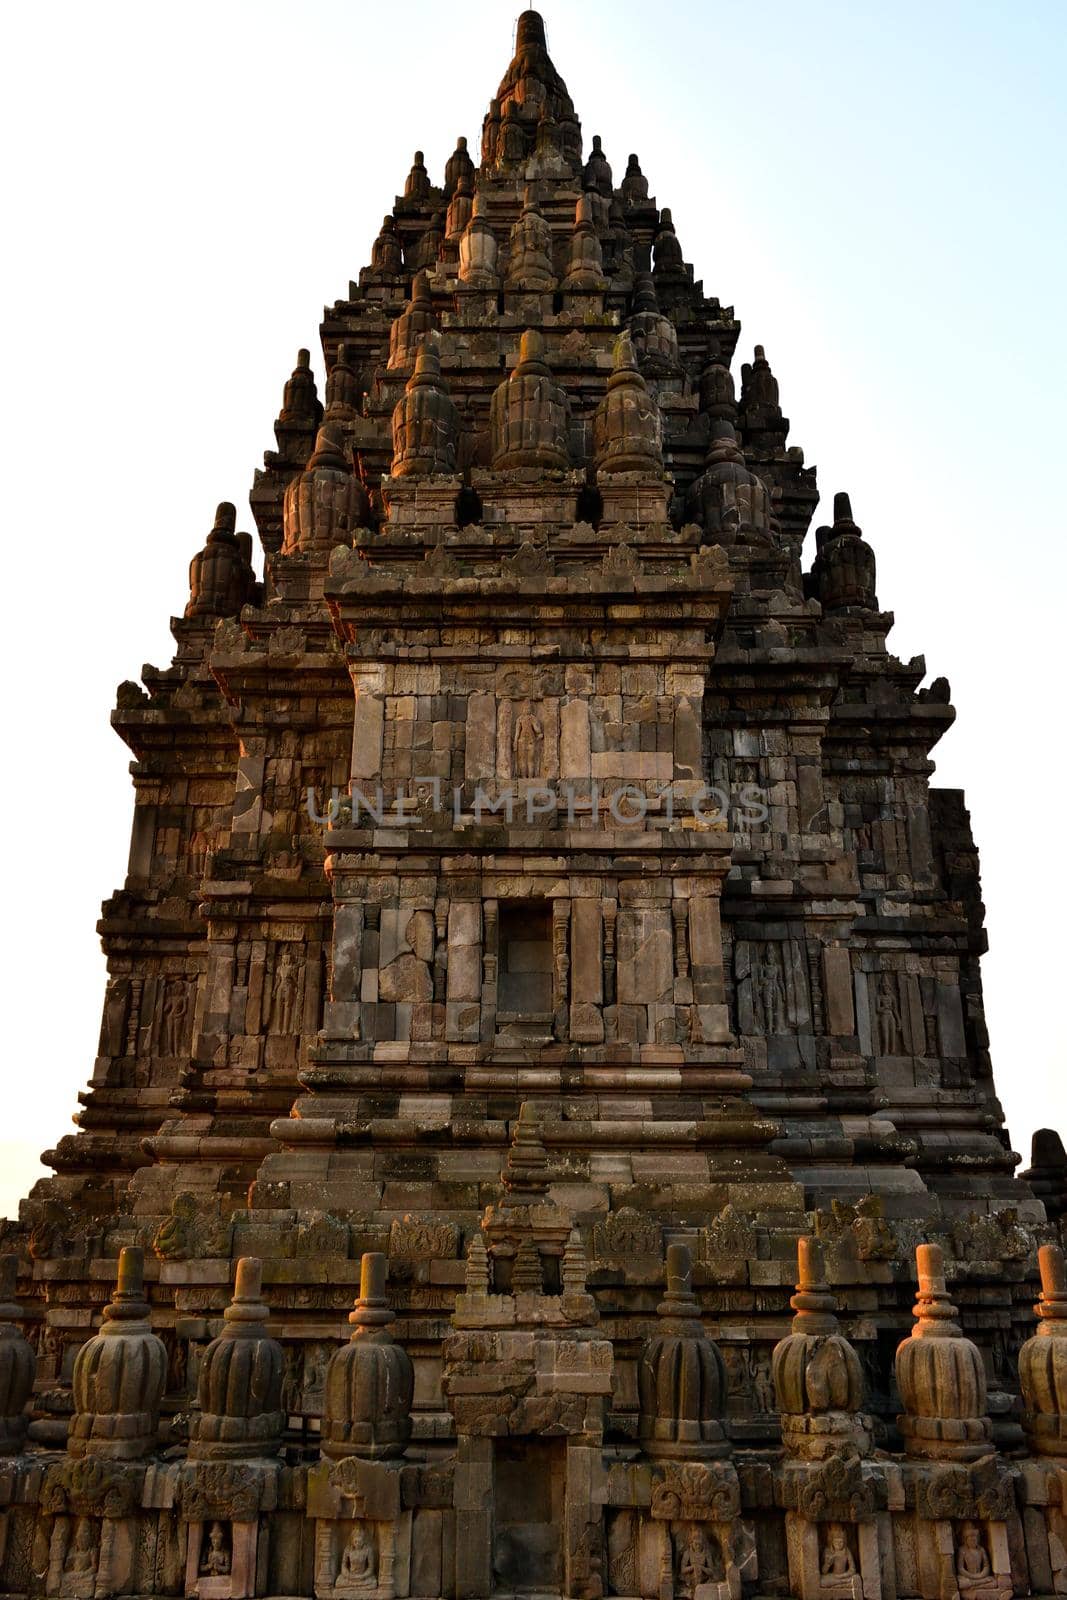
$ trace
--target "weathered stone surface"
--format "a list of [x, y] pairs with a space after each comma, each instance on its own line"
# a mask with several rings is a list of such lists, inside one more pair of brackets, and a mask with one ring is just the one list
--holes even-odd
[[[589, 150], [537, 13], [526, 12], [482, 130], [478, 169], [461, 138], [442, 170], [418, 154], [355, 282], [323, 315], [326, 414], [302, 350], [250, 497], [264, 554], [261, 579], [228, 503], [194, 560], [173, 663], [120, 686], [113, 723], [132, 751], [136, 801], [128, 877], [100, 923], [109, 968], [97, 1057], [77, 1121], [6, 1236], [21, 1273], [0, 1315], [0, 1591], [15, 1595], [472, 1599], [528, 1591], [577, 1599], [720, 1600], [789, 1593], [801, 1600], [984, 1600], [1067, 1592], [1062, 1273], [1055, 1246], [1067, 1207], [1067, 1155], [1047, 1129], [1020, 1180], [993, 1086], [978, 972], [984, 936], [976, 854], [961, 796], [930, 786], [931, 750], [953, 719], [947, 681], [889, 654], [869, 544], [840, 496], [807, 571], [802, 547], [819, 498], [762, 345], [732, 378], [739, 323], [697, 280], [633, 155], [618, 187], [598, 138]], [[922, 1280], [913, 1335], [905, 1332], [915, 1246]], [[135, 1268], [148, 1246], [151, 1309]], [[1033, 1331], [1036, 1247], [1045, 1284]], [[117, 1255], [121, 1289], [100, 1319]]]

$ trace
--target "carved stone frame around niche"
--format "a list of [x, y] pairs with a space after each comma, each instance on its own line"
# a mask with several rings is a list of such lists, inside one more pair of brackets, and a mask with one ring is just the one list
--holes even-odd
[[[398, 1593], [407, 1593], [406, 1575], [410, 1566], [411, 1515], [405, 1512], [398, 1520], [380, 1520], [360, 1516], [318, 1520], [316, 1524], [314, 1589], [317, 1600], [394, 1600]], [[370, 1547], [371, 1569], [367, 1581], [356, 1577], [346, 1578], [342, 1571], [346, 1550], [361, 1529]]]

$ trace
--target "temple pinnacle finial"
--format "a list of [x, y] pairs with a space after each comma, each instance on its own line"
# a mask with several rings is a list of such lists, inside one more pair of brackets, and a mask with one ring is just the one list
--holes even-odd
[[840, 491], [834, 494], [834, 524], [850, 523], [854, 521], [849, 493]]
[[525, 48], [538, 47], [547, 50], [547, 44], [544, 21], [540, 13], [534, 10], [527, 10], [522, 13], [517, 22], [515, 47], [516, 53]]

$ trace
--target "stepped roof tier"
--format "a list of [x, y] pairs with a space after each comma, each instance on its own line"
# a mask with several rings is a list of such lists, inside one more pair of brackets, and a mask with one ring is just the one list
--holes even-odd
[[875, 568], [881, 538], [836, 484], [807, 568], [802, 554], [821, 491], [790, 431], [771, 362], [697, 276], [637, 157], [587, 141], [537, 14], [526, 11], [480, 137], [441, 160], [419, 151], [356, 279], [323, 316], [324, 394], [300, 350], [249, 497], [262, 557], [226, 502], [194, 556], [171, 664], [120, 686], [112, 724], [132, 750], [135, 805], [128, 875], [100, 922], [109, 973], [96, 1063], [76, 1121], [6, 1235], [0, 1354], [0, 1594], [339, 1597], [618, 1596], [726, 1600], [774, 1592], [808, 1600], [994, 1600], [1067, 1588], [1063, 1144], [1046, 1130], [1019, 1177], [992, 1079], [978, 965], [985, 943], [976, 852], [961, 794], [932, 786], [932, 750], [954, 719], [947, 680], [891, 654]]

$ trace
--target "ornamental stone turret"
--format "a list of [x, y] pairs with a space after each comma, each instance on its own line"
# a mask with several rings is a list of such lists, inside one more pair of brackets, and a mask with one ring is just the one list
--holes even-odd
[[946, 1292], [943, 1256], [940, 1246], [929, 1244], [917, 1247], [918, 1293], [914, 1310], [915, 1322], [910, 1335], [898, 1347], [895, 1361], [896, 1379], [905, 1411], [897, 1419], [909, 1455], [934, 1459], [973, 1460], [991, 1450], [991, 1424], [986, 1412], [986, 1383], [984, 1363], [977, 1347], [962, 1334], [955, 1309]]
[[167, 1352], [161, 1340], [152, 1332], [143, 1280], [143, 1250], [129, 1245], [120, 1251], [115, 1294], [104, 1310], [101, 1328], [77, 1352], [73, 1375], [73, 1413], [67, 1447], [73, 1456], [96, 1455], [135, 1460], [148, 1452], [156, 1442], [160, 1407], [167, 1371]]
[[629, 207], [647, 204], [649, 200], [649, 188], [648, 181], [641, 169], [637, 154], [629, 154], [627, 169], [620, 186], [620, 191], [624, 204]]
[[508, 171], [525, 162], [527, 151], [527, 142], [518, 107], [514, 100], [510, 100], [503, 110], [497, 145], [496, 167]]
[[375, 275], [396, 276], [403, 272], [403, 251], [395, 217], [389, 213], [383, 218], [382, 227], [372, 247], [370, 266], [370, 272]]
[[409, 265], [416, 271], [435, 272], [441, 255], [445, 239], [445, 212], [438, 211], [433, 214], [429, 225], [418, 240], [410, 256]]
[[369, 512], [368, 498], [345, 453], [343, 432], [339, 423], [325, 423], [318, 433], [315, 448], [305, 471], [287, 484], [284, 500], [282, 554], [328, 553], [337, 544], [349, 544], [356, 528], [365, 525]]
[[592, 139], [592, 149], [582, 172], [582, 187], [587, 190], [592, 189], [608, 200], [612, 198], [613, 188], [612, 169], [602, 149], [602, 141], [600, 135], [594, 135]]
[[326, 408], [325, 417], [327, 421], [353, 421], [360, 413], [363, 392], [359, 372], [354, 362], [353, 347], [341, 342], [336, 358], [327, 378], [326, 389]]
[[456, 148], [446, 163], [444, 173], [444, 191], [446, 198], [450, 199], [456, 190], [461, 180], [465, 178], [470, 181], [472, 190], [475, 171], [474, 163], [468, 151], [468, 142], [466, 137], [460, 135], [457, 139]]
[[497, 159], [501, 120], [499, 98], [493, 98], [483, 122], [481, 153], [482, 162], [487, 168], [493, 166]]
[[274, 1456], [280, 1448], [286, 1420], [281, 1402], [284, 1356], [281, 1345], [267, 1334], [268, 1309], [262, 1298], [262, 1261], [244, 1256], [237, 1263], [233, 1300], [224, 1313], [224, 1330], [205, 1348], [198, 1376], [198, 1412], [193, 1419], [189, 1455], [194, 1459], [253, 1458]]
[[681, 372], [677, 332], [673, 323], [660, 309], [653, 278], [650, 273], [640, 273], [636, 279], [629, 328], [639, 368], [646, 377], [666, 377]]
[[699, 1307], [692, 1291], [692, 1260], [688, 1245], [670, 1244], [666, 1264], [667, 1292], [656, 1311], [660, 1320], [657, 1331], [646, 1340], [638, 1364], [639, 1436], [643, 1449], [652, 1457], [703, 1457], [727, 1455], [731, 1449], [722, 1424], [726, 1402], [726, 1371], [721, 1353], [701, 1325]]
[[402, 1456], [412, 1432], [413, 1367], [407, 1352], [393, 1341], [388, 1326], [396, 1319], [386, 1300], [387, 1257], [380, 1253], [365, 1253], [361, 1259], [360, 1292], [348, 1321], [354, 1326], [351, 1341], [332, 1356], [325, 1377], [325, 1403], [321, 1439], [323, 1453], [332, 1458], [355, 1456], [374, 1461]]
[[1019, 1174], [1042, 1203], [1049, 1221], [1055, 1223], [1067, 1212], [1067, 1155], [1060, 1135], [1054, 1130], [1043, 1128], [1035, 1131], [1032, 1137], [1030, 1166]]
[[664, 207], [660, 214], [659, 226], [653, 243], [654, 277], [658, 283], [662, 279], [687, 278], [687, 274], [682, 249], [674, 228], [671, 210]]
[[875, 553], [852, 518], [850, 498], [847, 493], [836, 493], [834, 499], [834, 522], [832, 528], [816, 529], [817, 552], [812, 571], [816, 596], [828, 613], [850, 609], [877, 610]]
[[688, 501], [690, 513], [705, 529], [710, 538], [722, 544], [771, 542], [774, 534], [770, 492], [762, 479], [748, 469], [734, 427], [727, 421], [713, 422], [704, 473], [690, 486]]
[[741, 411], [743, 424], [748, 430], [757, 431], [780, 428], [783, 420], [779, 397], [779, 388], [762, 345], [755, 345], [753, 362], [742, 364]]
[[428, 278], [426, 272], [420, 272], [413, 278], [411, 299], [403, 312], [393, 323], [390, 330], [390, 345], [387, 365], [390, 370], [407, 367], [413, 363], [427, 333], [438, 326], [433, 308]]
[[662, 475], [662, 428], [659, 409], [649, 394], [645, 381], [638, 369], [630, 334], [623, 330], [614, 344], [613, 370], [606, 392], [594, 415], [592, 433], [595, 468], [599, 474], [638, 471]]
[[250, 597], [254, 581], [250, 560], [250, 549], [242, 548], [241, 537], [235, 532], [236, 512], [233, 503], [223, 502], [217, 508], [215, 522], [203, 548], [192, 558], [189, 571], [190, 598], [185, 609], [185, 617], [235, 617]]
[[322, 416], [322, 406], [318, 398], [315, 380], [310, 363], [310, 351], [302, 348], [298, 351], [297, 364], [284, 388], [283, 403], [278, 419], [279, 423], [287, 424], [310, 422], [317, 426]]
[[509, 262], [504, 288], [540, 292], [552, 291], [557, 285], [552, 259], [552, 231], [538, 209], [533, 189], [528, 186], [524, 194], [523, 210], [511, 230]]
[[700, 376], [700, 409], [708, 415], [712, 422], [726, 422], [734, 427], [737, 413], [734, 380], [727, 366], [718, 360], [710, 362]]
[[593, 222], [591, 198], [584, 194], [577, 202], [567, 273], [561, 284], [562, 290], [606, 290], [608, 286], [604, 271], [601, 244]]
[[459, 242], [470, 220], [473, 208], [473, 179], [465, 173], [458, 181], [450, 199], [446, 215], [445, 230], [445, 241], [451, 244]]
[[405, 393], [394, 409], [392, 420], [393, 458], [391, 472], [394, 477], [418, 474], [453, 473], [456, 467], [456, 453], [459, 430], [459, 415], [442, 380], [437, 333], [429, 332], [417, 356], [414, 373], [406, 385]]
[[564, 391], [554, 380], [546, 360], [544, 339], [538, 330], [527, 330], [521, 337], [518, 363], [508, 378], [496, 388], [491, 402], [490, 421], [493, 466], [497, 471], [521, 467], [533, 467], [565, 469], [569, 466], [567, 430], [568, 406]]
[[424, 153], [420, 150], [416, 150], [414, 154], [413, 163], [404, 186], [404, 198], [410, 200], [420, 200], [425, 198], [429, 195], [431, 187], [430, 181], [424, 158]]
[[1038, 1325], [1035, 1335], [1024, 1343], [1019, 1353], [1019, 1372], [1024, 1404], [1023, 1427], [1032, 1450], [1038, 1454], [1055, 1457], [1067, 1463], [1067, 1273], [1063, 1251], [1059, 1246], [1047, 1244], [1038, 1249], [1038, 1263], [1041, 1280], [1041, 1294], [1035, 1308]]
[[18, 1257], [11, 1254], [0, 1257], [0, 1456], [16, 1454], [22, 1447], [27, 1425], [25, 1409], [32, 1393], [36, 1369], [36, 1354], [21, 1328], [21, 1311], [16, 1299]]
[[562, 151], [559, 125], [545, 108], [542, 112], [537, 125], [533, 155], [527, 165], [526, 172], [527, 177], [566, 178], [570, 176], [570, 169]]
[[846, 1448], [865, 1456], [871, 1450], [872, 1420], [862, 1413], [864, 1390], [862, 1370], [856, 1351], [840, 1330], [836, 1315], [836, 1299], [827, 1285], [822, 1247], [815, 1238], [802, 1237], [797, 1240], [798, 1272], [796, 1291], [790, 1302], [795, 1314], [791, 1332], [775, 1346], [772, 1357], [772, 1376], [781, 1422], [783, 1444], [790, 1455], [817, 1461]]
[[487, 219], [485, 198], [480, 194], [475, 194], [473, 201], [471, 217], [460, 242], [459, 251], [459, 277], [470, 289], [495, 290], [499, 286], [498, 259], [498, 244], [492, 228]]

